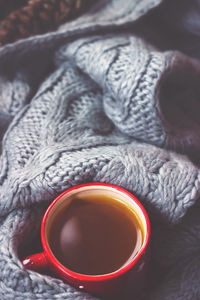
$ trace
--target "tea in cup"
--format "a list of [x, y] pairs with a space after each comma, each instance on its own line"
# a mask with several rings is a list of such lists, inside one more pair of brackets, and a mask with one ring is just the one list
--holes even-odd
[[144, 276], [150, 232], [150, 226], [148, 217], [145, 210], [139, 201], [130, 193], [124, 189], [115, 185], [100, 183], [90, 183], [76, 186], [64, 192], [54, 200], [47, 210], [42, 221], [41, 236], [44, 252], [32, 255], [23, 260], [23, 265], [27, 268], [34, 270], [39, 270], [45, 267], [50, 269], [62, 279], [79, 288], [97, 295], [104, 296], [116, 294], [131, 285], [138, 292], [139, 287], [142, 286]]

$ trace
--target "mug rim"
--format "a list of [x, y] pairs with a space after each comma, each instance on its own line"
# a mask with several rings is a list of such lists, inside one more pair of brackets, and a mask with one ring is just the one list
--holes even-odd
[[[74, 186], [62, 192], [59, 196], [54, 199], [47, 209], [43, 217], [41, 227], [41, 239], [43, 247], [45, 254], [50, 262], [58, 269], [63, 273], [68, 276], [79, 281], [96, 282], [108, 280], [118, 277], [130, 270], [137, 263], [140, 258], [144, 253], [149, 243], [150, 237], [150, 223], [149, 218], [145, 209], [138, 199], [134, 195], [123, 188], [119, 186], [107, 183], [95, 182], [87, 183]], [[83, 187], [90, 187], [93, 186], [100, 186], [112, 188], [125, 194], [133, 200], [136, 204], [140, 208], [145, 220], [146, 224], [145, 237], [141, 248], [135, 256], [125, 265], [113, 272], [105, 274], [97, 275], [88, 275], [79, 273], [72, 271], [61, 264], [53, 254], [47, 242], [45, 234], [45, 226], [49, 213], [55, 204], [66, 194], [74, 190], [79, 189]]]

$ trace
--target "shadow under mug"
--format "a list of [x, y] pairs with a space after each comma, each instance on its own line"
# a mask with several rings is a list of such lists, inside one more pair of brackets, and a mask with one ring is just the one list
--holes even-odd
[[[104, 183], [88, 183], [72, 187], [64, 192], [55, 199], [48, 208], [42, 220], [41, 231], [41, 239], [44, 252], [31, 255], [22, 260], [23, 266], [28, 269], [38, 271], [48, 269], [60, 278], [72, 285], [80, 289], [96, 295], [105, 297], [110, 295], [118, 295], [130, 290], [132, 295], [138, 295], [143, 287], [147, 271], [147, 265], [149, 250], [150, 224], [148, 216], [144, 208], [136, 197], [126, 190], [118, 186]], [[82, 194], [107, 195], [129, 206], [138, 216], [143, 227], [144, 235], [142, 245], [138, 253], [119, 269], [109, 274], [97, 275], [86, 275], [77, 273], [63, 266], [55, 256], [50, 247], [48, 241], [48, 225], [53, 222], [52, 217], [58, 209], [63, 209], [67, 207], [68, 198], [77, 196], [81, 193]]]

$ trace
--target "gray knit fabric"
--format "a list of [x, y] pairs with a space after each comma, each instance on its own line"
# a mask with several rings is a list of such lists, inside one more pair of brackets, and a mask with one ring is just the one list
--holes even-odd
[[[24, 269], [21, 263], [21, 253], [29, 254], [35, 251], [35, 242], [39, 235], [41, 220], [46, 208], [55, 197], [68, 188], [81, 183], [98, 181], [115, 184], [123, 187], [135, 194], [146, 208], [152, 222], [151, 263], [149, 278], [144, 300], [200, 300], [200, 209], [198, 201], [200, 188], [200, 174], [198, 165], [200, 145], [200, 66], [199, 57], [200, 45], [194, 16], [200, 15], [200, 1], [191, 0], [188, 6], [185, 1], [174, 0], [175, 7], [171, 1], [151, 0], [101, 0], [92, 5], [86, 14], [71, 22], [63, 25], [55, 32], [19, 41], [0, 49], [0, 136], [1, 140], [0, 173], [0, 300], [45, 299], [64, 299], [75, 300], [98, 299], [93, 296], [78, 290], [53, 276], [42, 274]], [[173, 11], [173, 17], [171, 21], [161, 17]], [[185, 44], [191, 40], [196, 41], [191, 49]], [[122, 299], [133, 299], [130, 294]]]

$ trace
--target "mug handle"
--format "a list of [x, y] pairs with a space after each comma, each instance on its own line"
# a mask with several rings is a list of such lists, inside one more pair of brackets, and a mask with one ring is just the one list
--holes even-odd
[[45, 252], [40, 252], [42, 253], [39, 253], [28, 256], [22, 260], [22, 263], [25, 268], [35, 271], [43, 271], [48, 269], [48, 261], [46, 257]]

